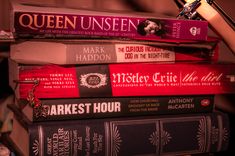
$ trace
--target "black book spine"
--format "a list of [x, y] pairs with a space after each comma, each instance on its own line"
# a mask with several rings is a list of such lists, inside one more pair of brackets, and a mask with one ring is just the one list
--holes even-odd
[[30, 140], [30, 156], [41, 155], [47, 156], [52, 155], [85, 155], [108, 156], [141, 155], [168, 155], [191, 154], [222, 151], [226, 149], [228, 145], [229, 133], [228, 116], [220, 112], [213, 112], [215, 113], [201, 114], [187, 115], [157, 116], [122, 118], [110, 118], [104, 119], [82, 120], [60, 121], [36, 123], [29, 128]]
[[46, 109], [46, 116], [39, 116], [40, 112], [33, 110], [33, 121], [40, 121], [63, 120], [79, 119], [94, 118], [119, 117], [123, 117], [145, 115], [168, 114], [196, 113], [212, 112], [214, 105], [214, 95], [196, 95], [192, 96], [169, 96], [147, 97], [132, 97], [110, 98], [89, 98], [67, 99], [56, 99], [42, 100], [42, 103]]

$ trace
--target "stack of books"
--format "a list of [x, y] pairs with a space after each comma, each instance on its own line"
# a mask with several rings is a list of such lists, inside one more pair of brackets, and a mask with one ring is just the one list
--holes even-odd
[[9, 79], [10, 85], [15, 92], [16, 102], [7, 106], [14, 112], [12, 132], [4, 136], [19, 155], [104, 155], [108, 156], [139, 155], [183, 155], [213, 153], [225, 150], [228, 146], [230, 133], [228, 117], [225, 113], [215, 110], [214, 95], [219, 94], [229, 94], [235, 92], [234, 71], [235, 64], [229, 63], [217, 63], [219, 39], [207, 37], [207, 21], [185, 20], [140, 15], [120, 14], [63, 8], [42, 7], [19, 4], [12, 4], [12, 25], [17, 41], [11, 45], [9, 64]]

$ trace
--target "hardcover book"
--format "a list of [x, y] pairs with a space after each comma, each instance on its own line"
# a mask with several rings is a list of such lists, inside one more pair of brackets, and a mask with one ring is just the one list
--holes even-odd
[[81, 10], [74, 9], [42, 6], [31, 6], [26, 4], [12, 3], [12, 30], [16, 35], [18, 37], [52, 38], [57, 37], [63, 38], [96, 37], [105, 37], [107, 38], [114, 37], [132, 39], [151, 40], [168, 39], [198, 40], [207, 40], [208, 24], [206, 21], [188, 20], [183, 20], [172, 18], [163, 18], [151, 16], [137, 15], [122, 13], [116, 13]]
[[219, 40], [213, 39], [209, 41], [201, 42], [183, 42], [173, 43], [153, 42], [138, 41], [108, 40], [101, 39], [97, 40], [90, 40], [80, 39], [82, 40], [68, 41], [62, 41], [58, 40], [54, 41], [51, 40], [47, 41], [27, 41], [11, 44], [10, 54], [10, 58], [15, 61], [19, 63], [28, 64], [92, 64], [115, 63], [121, 63], [125, 62], [129, 63], [134, 62], [166, 62], [189, 61], [217, 61], [218, 57], [218, 44]]
[[16, 104], [9, 104], [8, 106], [15, 114], [18, 113], [24, 114], [30, 122], [37, 121], [66, 120], [83, 119], [101, 118], [116, 117], [147, 116], [151, 115], [168, 114], [177, 114], [200, 113], [212, 112], [214, 108], [214, 95], [196, 95], [194, 96], [176, 96], [144, 97], [130, 97], [108, 98], [88, 98], [66, 99], [44, 99], [40, 101], [45, 111], [38, 111], [38, 109], [33, 109], [28, 103], [21, 100]]
[[[180, 155], [194, 154], [223, 151], [227, 149], [230, 135], [229, 120], [227, 114], [219, 112], [212, 113], [194, 114], [187, 115], [157, 116], [122, 118], [93, 119], [89, 120], [76, 120], [64, 121], [44, 122], [34, 123], [26, 127], [26, 131], [19, 122], [21, 118], [18, 119], [14, 118], [13, 123], [14, 128], [12, 132], [9, 136], [25, 155], [35, 156], [38, 155], [93, 155], [112, 156], [135, 155]], [[20, 141], [24, 138], [24, 142]]]
[[[32, 90], [36, 98], [61, 98], [96, 97], [109, 97], [136, 96], [183, 95], [222, 94], [235, 93], [235, 71], [230, 69], [235, 69], [235, 64], [231, 63], [223, 64], [197, 63], [177, 63], [171, 64], [149, 63], [138, 63], [98, 65], [70, 66], [46, 65], [37, 66], [29, 65], [21, 65], [9, 60], [9, 81], [10, 85], [15, 91], [17, 98], [22, 99], [27, 99]], [[37, 84], [33, 84], [37, 81]]]

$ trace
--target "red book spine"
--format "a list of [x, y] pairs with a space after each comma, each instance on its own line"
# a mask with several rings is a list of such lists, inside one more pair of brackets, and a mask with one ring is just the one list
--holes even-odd
[[[99, 65], [73, 66], [58, 66], [54, 65], [36, 66], [19, 66], [19, 75], [13, 79], [22, 81], [21, 82], [33, 80], [39, 80], [39, 84], [35, 89], [35, 95], [39, 98], [58, 98], [93, 97], [108, 97], [131, 96], [147, 96], [170, 95], [184, 95], [213, 94], [220, 94], [235, 93], [235, 71], [230, 69], [235, 69], [235, 64], [186, 64], [181, 63], [171, 64], [143, 63], [121, 64]], [[32, 88], [33, 84], [21, 83], [18, 86], [20, 98], [27, 98], [29, 92]], [[11, 70], [10, 73], [14, 73]]]

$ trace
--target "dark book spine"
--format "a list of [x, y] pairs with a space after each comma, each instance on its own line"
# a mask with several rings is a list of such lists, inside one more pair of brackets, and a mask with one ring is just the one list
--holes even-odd
[[[9, 76], [13, 78], [11, 79], [20, 80], [20, 82], [38, 80], [39, 84], [35, 89], [35, 96], [39, 98], [66, 98], [89, 97], [110, 97], [133, 96], [151, 96], [192, 95], [215, 94], [222, 94], [235, 93], [235, 79], [234, 81], [235, 70], [229, 70], [235, 68], [235, 64], [201, 64], [185, 63], [169, 64], [147, 63], [135, 63], [131, 64], [120, 64], [98, 65], [74, 66], [58, 66], [54, 65], [36, 66], [27, 66], [21, 65], [16, 68], [20, 74], [16, 75], [17, 71], [11, 71], [11, 67], [9, 72], [17, 77]], [[30, 90], [31, 91], [34, 84], [24, 83], [20, 83], [16, 91], [17, 95], [19, 92], [19, 98], [27, 98]], [[15, 89], [14, 85], [11, 86]]]
[[45, 122], [33, 124], [29, 129], [30, 139], [30, 156], [37, 155], [92, 155], [107, 156], [140, 155], [176, 155], [191, 154], [222, 151], [227, 148], [230, 135], [227, 115], [219, 112], [215, 112], [210, 114], [203, 114], [172, 116], [163, 116], [127, 118], [116, 118], [85, 120], [77, 120], [62, 122]]
[[[181, 20], [170, 18], [155, 18], [139, 16], [124, 15], [118, 14], [111, 14], [99, 12], [89, 12], [89, 14], [78, 12], [73, 13], [69, 12], [64, 9], [63, 12], [57, 11], [55, 7], [53, 12], [38, 11], [38, 6], [37, 11], [27, 10], [14, 11], [14, 25], [13, 25], [15, 32], [18, 37], [39, 37], [37, 38], [47, 37], [51, 38], [56, 37], [60, 38], [89, 37], [108, 37], [112, 37], [138, 39], [145, 40], [170, 39], [198, 40], [207, 40], [208, 24], [206, 21], [186, 20]], [[152, 22], [155, 27], [152, 31], [146, 31], [145, 27]]]
[[46, 109], [46, 116], [40, 116], [39, 112], [33, 109], [33, 121], [63, 120], [94, 118], [119, 117], [123, 117], [145, 115], [168, 114], [198, 113], [207, 112], [212, 112], [214, 105], [214, 95], [205, 95], [203, 96], [173, 96], [151, 97], [133, 97], [111, 98], [91, 98], [69, 99], [45, 100], [41, 101], [43, 105]]

